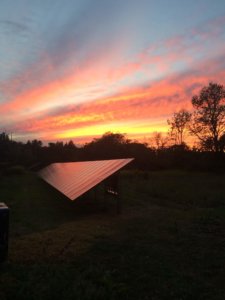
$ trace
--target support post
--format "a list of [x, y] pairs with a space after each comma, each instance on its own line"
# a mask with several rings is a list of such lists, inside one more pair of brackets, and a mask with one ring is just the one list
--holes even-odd
[[1, 202], [0, 205], [0, 263], [6, 260], [8, 255], [8, 237], [9, 219], [9, 209], [5, 204]]

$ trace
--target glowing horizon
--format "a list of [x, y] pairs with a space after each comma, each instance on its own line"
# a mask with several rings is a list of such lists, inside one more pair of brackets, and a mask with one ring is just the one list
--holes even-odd
[[133, 0], [128, 3], [117, 0], [78, 1], [72, 4], [68, 1], [55, 1], [53, 5], [49, 2], [39, 5], [34, 1], [27, 2], [22, 0], [18, 1], [12, 12], [10, 1], [2, 1], [0, 13], [0, 31], [2, 43], [0, 61], [1, 70], [0, 77], [0, 130], [12, 133], [17, 140], [40, 139], [44, 141], [51, 141], [71, 139], [77, 142], [87, 142], [103, 134], [108, 131], [126, 133], [128, 138], [140, 140], [148, 139], [154, 131], [167, 132], [167, 120], [175, 112], [183, 108], [191, 110], [191, 97], [211, 80], [225, 85], [225, 3], [213, 3], [201, 0], [197, 3], [173, 0], [173, 5], [167, 7], [167, 12], [163, 13], [163, 3], [143, 0], [139, 1]]

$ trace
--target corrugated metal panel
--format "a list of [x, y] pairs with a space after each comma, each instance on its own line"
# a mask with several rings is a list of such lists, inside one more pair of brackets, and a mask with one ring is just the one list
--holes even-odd
[[108, 177], [114, 173], [133, 160], [133, 157], [128, 159], [105, 160], [99, 161], [71, 162], [69, 163], [54, 163], [41, 170], [39, 173], [39, 176], [70, 199], [74, 200], [89, 190]]

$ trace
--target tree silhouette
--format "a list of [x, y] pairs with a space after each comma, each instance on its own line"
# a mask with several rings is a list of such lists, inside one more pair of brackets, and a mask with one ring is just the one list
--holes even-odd
[[157, 131], [152, 134], [152, 138], [151, 139], [153, 148], [157, 150], [161, 150], [165, 148], [168, 142], [168, 138], [164, 136], [163, 135], [161, 132], [157, 132]]
[[8, 134], [4, 132], [3, 132], [1, 133], [0, 134], [0, 161], [6, 161], [8, 158], [10, 146], [10, 140]]
[[169, 134], [173, 141], [174, 141], [175, 145], [181, 145], [184, 143], [185, 133], [188, 131], [188, 127], [191, 119], [191, 113], [184, 109], [183, 109], [176, 113], [174, 113], [174, 114], [170, 120], [167, 120], [167, 122], [170, 127], [170, 129]]
[[84, 158], [93, 159], [104, 159], [124, 157], [127, 155], [125, 155], [126, 145], [130, 143], [130, 140], [126, 138], [124, 134], [118, 133], [106, 132], [101, 138], [97, 138], [95, 139], [91, 142], [86, 144], [83, 149], [83, 154]]
[[217, 152], [221, 151], [220, 143], [222, 143], [224, 139], [225, 127], [225, 90], [224, 86], [216, 83], [210, 82], [208, 86], [202, 88], [199, 95], [195, 95], [192, 99], [192, 104], [194, 108], [192, 124], [190, 128], [192, 134], [198, 138], [203, 149], [206, 149], [212, 151]]

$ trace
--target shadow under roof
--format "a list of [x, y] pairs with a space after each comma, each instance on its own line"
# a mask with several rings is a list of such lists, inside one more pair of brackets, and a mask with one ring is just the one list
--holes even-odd
[[39, 176], [44, 180], [66, 196], [71, 200], [74, 200], [89, 190], [120, 169], [129, 163], [134, 159], [132, 157], [127, 159], [116, 159], [110, 160], [90, 161], [74, 162], [58, 163], [54, 163], [46, 167], [39, 172]]

